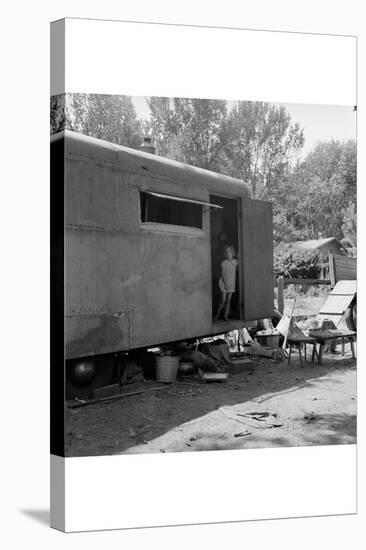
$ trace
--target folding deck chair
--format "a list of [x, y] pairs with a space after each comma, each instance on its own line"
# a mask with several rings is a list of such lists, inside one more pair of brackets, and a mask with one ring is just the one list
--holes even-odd
[[317, 339], [310, 335], [308, 336], [292, 321], [292, 314], [290, 317], [286, 316], [283, 316], [276, 328], [284, 338], [283, 348], [289, 347], [288, 358], [288, 364], [290, 364], [292, 353], [294, 349], [298, 350], [301, 367], [303, 366], [302, 349], [304, 352], [304, 359], [307, 360], [307, 345], [312, 345], [311, 361], [313, 361], [318, 354], [316, 347]]

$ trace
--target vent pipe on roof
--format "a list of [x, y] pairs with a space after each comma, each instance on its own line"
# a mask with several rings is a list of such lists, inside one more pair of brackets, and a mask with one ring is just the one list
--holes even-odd
[[143, 142], [139, 148], [140, 150], [151, 154], [155, 154], [156, 149], [153, 143], [152, 142], [152, 138], [147, 136], [145, 136]]

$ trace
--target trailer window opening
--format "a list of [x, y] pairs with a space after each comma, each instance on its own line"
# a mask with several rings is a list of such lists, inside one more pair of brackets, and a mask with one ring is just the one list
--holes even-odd
[[192, 227], [202, 229], [203, 225], [203, 203], [192, 201], [182, 198], [171, 198], [158, 193], [140, 192], [141, 220], [144, 223], [154, 223]]

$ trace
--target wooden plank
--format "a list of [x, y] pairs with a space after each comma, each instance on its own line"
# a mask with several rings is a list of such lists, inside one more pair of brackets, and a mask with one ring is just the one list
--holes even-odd
[[333, 289], [331, 293], [333, 295], [352, 295], [356, 294], [357, 290], [357, 282], [354, 280], [342, 280], [337, 283]]
[[326, 330], [313, 330], [309, 332], [310, 336], [314, 337], [319, 343], [323, 343], [329, 340], [341, 338], [353, 338], [356, 334], [356, 332], [345, 329], [346, 330], [332, 329]]
[[280, 320], [276, 327], [276, 330], [284, 337], [285, 337], [289, 330], [290, 324], [290, 320], [289, 316], [283, 316]]
[[282, 314], [284, 313], [284, 279], [283, 277], [279, 277], [278, 282], [277, 307], [278, 311]]
[[330, 294], [322, 307], [319, 312], [319, 314], [327, 315], [338, 314], [343, 314], [349, 306], [353, 299], [353, 295], [336, 295]]
[[330, 279], [309, 279], [289, 278], [284, 278], [284, 284], [286, 285], [290, 284], [309, 285], [328, 285], [332, 284]]
[[219, 320], [214, 322], [212, 328], [212, 334], [223, 334], [233, 330], [244, 328], [252, 328], [256, 326], [256, 323], [252, 321], [248, 321], [237, 319], [230, 319], [226, 321], [224, 320]]
[[201, 380], [204, 382], [226, 382], [228, 378], [228, 374], [226, 373], [217, 373], [207, 372], [202, 375]]
[[329, 254], [329, 277], [331, 281], [331, 286], [333, 287], [335, 284], [334, 264], [334, 256], [330, 251]]
[[306, 336], [303, 331], [299, 328], [293, 320], [292, 320], [290, 324], [290, 326], [288, 334], [288, 339], [299, 338], [297, 339], [306, 338]]
[[74, 402], [69, 404], [68, 407], [72, 409], [77, 408], [83, 407], [89, 405], [123, 398], [137, 395], [148, 392], [153, 392], [169, 388], [167, 384], [166, 386], [161, 386], [150, 388], [143, 389], [136, 391], [121, 393], [117, 395], [95, 399], [92, 399], [84, 401], [79, 401], [75, 403]]
[[272, 316], [274, 305], [273, 270], [273, 237], [272, 214], [272, 203], [250, 199], [242, 199], [242, 246], [241, 257], [243, 277], [243, 300], [244, 316], [246, 320], [265, 318]]
[[319, 317], [329, 320], [332, 320], [337, 327], [345, 324], [344, 318], [344, 314], [354, 298], [357, 290], [357, 286], [356, 281], [352, 280], [347, 281], [339, 281], [335, 286], [323, 306], [319, 312]]
[[284, 341], [282, 347], [284, 349], [286, 349], [287, 341], [288, 336], [291, 329], [293, 312], [294, 312], [296, 301], [296, 297], [293, 302], [293, 305], [292, 310], [290, 316], [283, 316], [276, 327], [276, 330], [284, 337]]
[[343, 280], [356, 280], [357, 276], [357, 259], [352, 258], [345, 256], [334, 255], [334, 264], [335, 282]]

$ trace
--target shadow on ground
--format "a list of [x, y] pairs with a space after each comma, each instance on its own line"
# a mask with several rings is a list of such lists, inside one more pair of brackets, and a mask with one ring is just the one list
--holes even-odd
[[48, 509], [21, 509], [20, 512], [24, 515], [39, 523], [40, 523], [49, 527], [50, 525], [50, 510]]
[[[167, 386], [162, 390], [97, 404], [78, 409], [68, 410], [66, 420], [66, 456], [86, 456], [116, 454], [123, 453], [136, 446], [142, 446], [141, 451], [145, 445], [170, 431], [224, 407], [238, 405], [253, 400], [259, 403], [264, 403], [274, 394], [288, 400], [293, 393], [300, 389], [312, 388], [316, 381], [323, 376], [326, 384], [327, 374], [335, 393], [343, 394], [341, 383], [334, 375], [340, 376], [356, 369], [356, 362], [348, 357], [327, 355], [323, 365], [307, 363], [302, 368], [297, 361], [291, 361], [291, 365], [274, 363], [267, 360], [259, 361], [253, 374], [244, 373], [232, 376], [226, 384], [204, 384], [195, 379], [186, 379]], [[345, 444], [355, 442], [356, 424], [355, 415], [337, 411], [337, 414], [321, 414], [308, 423], [309, 430], [304, 424], [305, 419], [298, 417], [297, 423], [302, 432], [301, 442], [297, 439], [296, 428], [289, 438], [279, 430], [277, 437], [272, 430], [255, 434], [255, 445], [252, 438], [244, 436], [235, 438], [227, 438], [219, 429], [215, 432], [214, 427], [201, 435], [197, 444], [178, 449], [189, 451], [213, 449], [233, 449], [246, 447]], [[357, 390], [352, 388], [353, 394]], [[128, 389], [133, 389], [132, 384]]]
[[[290, 436], [284, 435], [280, 435], [273, 437], [273, 433], [266, 431], [260, 432], [256, 431], [255, 434], [234, 438], [232, 435], [225, 435], [221, 432], [197, 432], [197, 437], [198, 443], [188, 450], [196, 451], [213, 450], [232, 450], [246, 448], [277, 447], [284, 447], [299, 446], [298, 442], [301, 432], [301, 446], [334, 445], [350, 444], [355, 442], [356, 430], [356, 416], [351, 414], [324, 414], [315, 417], [312, 423], [311, 429], [303, 428], [301, 424], [305, 425], [306, 421], [302, 418], [298, 419], [299, 424], [297, 433], [296, 428]], [[281, 429], [275, 432], [281, 434]]]

